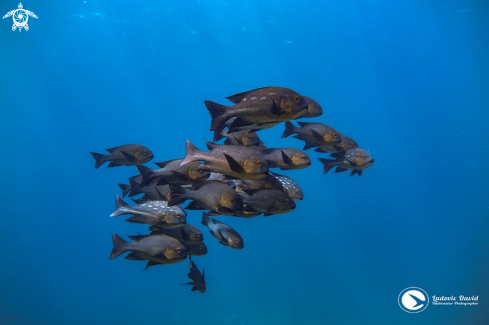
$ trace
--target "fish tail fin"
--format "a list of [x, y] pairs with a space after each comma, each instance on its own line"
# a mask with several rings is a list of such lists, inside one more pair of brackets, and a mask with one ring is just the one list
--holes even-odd
[[126, 214], [126, 208], [130, 206], [129, 205], [123, 201], [121, 197], [117, 195], [116, 198], [116, 209], [110, 216], [110, 217], [114, 217]]
[[198, 160], [196, 156], [203, 151], [200, 150], [196, 147], [187, 139], [186, 142], [186, 155], [185, 157], [180, 164], [180, 166], [182, 166], [190, 162]]
[[119, 183], [118, 185], [122, 191], [122, 196], [123, 198], [128, 194], [131, 189], [131, 185], [129, 184], [125, 184]]
[[203, 212], [201, 224], [210, 228], [209, 225], [213, 223], [212, 222], [209, 217], [209, 214], [208, 214], [204, 212]]
[[95, 169], [98, 169], [104, 162], [105, 164], [105, 160], [104, 158], [106, 155], [93, 152], [90, 152], [90, 153], [93, 157], [95, 160]]
[[168, 202], [168, 206], [171, 206], [185, 202], [186, 198], [185, 196], [186, 192], [185, 188], [179, 185], [174, 183], [170, 183], [169, 185], [170, 193], [169, 191], [169, 196], [170, 198]]
[[148, 185], [154, 179], [153, 175], [154, 171], [154, 169], [147, 167], [143, 165], [136, 165], [136, 166], [142, 177], [140, 184], [140, 187], [144, 187]]
[[285, 129], [281, 137], [281, 138], [285, 138], [295, 133], [295, 127], [290, 121], [286, 121], [288, 122], [285, 122]]
[[331, 169], [336, 166], [336, 160], [320, 158], [317, 159], [322, 163], [323, 163], [324, 167], [323, 171], [323, 175], [325, 174]]
[[225, 129], [225, 126], [222, 126], [218, 128], [214, 131], [214, 136], [213, 141], [216, 142], [221, 140], [228, 131], [223, 129]]
[[113, 249], [110, 256], [110, 259], [113, 259], [117, 257], [126, 252], [127, 252], [127, 248], [125, 247], [127, 243], [124, 239], [122, 239], [119, 235], [112, 233]]
[[221, 126], [226, 122], [228, 118], [226, 112], [228, 107], [211, 101], [204, 101], [205, 104], [212, 118], [210, 131], [214, 131], [215, 130]]

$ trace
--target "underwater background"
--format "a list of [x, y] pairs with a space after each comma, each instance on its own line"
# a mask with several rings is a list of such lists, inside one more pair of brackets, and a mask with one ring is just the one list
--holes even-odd
[[[1, 193], [0, 244], [0, 324], [383, 324], [489, 324], [489, 178], [487, 168], [489, 157], [489, 3], [485, 1], [230, 1], [48, 1], [23, 1], [24, 8], [39, 16], [28, 20], [30, 31], [11, 31], [12, 18], [0, 20]], [[136, 166], [96, 169], [89, 152], [131, 143], [144, 144], [156, 154], [152, 163], [185, 156], [185, 138], [204, 149], [204, 138], [213, 139], [205, 99], [227, 104], [226, 96], [264, 86], [288, 87], [321, 103], [324, 115], [306, 121], [324, 123], [349, 136], [372, 154], [376, 162], [359, 177], [343, 173], [322, 175], [321, 154], [308, 150], [314, 164], [306, 169], [282, 172], [298, 182], [305, 194], [292, 213], [247, 219], [225, 216], [218, 218], [240, 232], [246, 247], [238, 252], [218, 244], [200, 223], [201, 211], [188, 211], [187, 221], [203, 230], [209, 253], [193, 260], [206, 275], [207, 293], [191, 292], [187, 285], [188, 261], [144, 270], [145, 263], [108, 258], [112, 248], [111, 233], [127, 236], [147, 232], [147, 227], [108, 217], [115, 208], [115, 196], [121, 192], [117, 184], [138, 173]], [[479, 296], [478, 306], [430, 306], [420, 314], [408, 314], [398, 306], [397, 297], [405, 287], [421, 287], [431, 296]], [[281, 139], [284, 124], [258, 133], [268, 147], [302, 147], [303, 143], [293, 138]], [[0, 5], [2, 15], [18, 7], [17, 1], [5, 0]]]

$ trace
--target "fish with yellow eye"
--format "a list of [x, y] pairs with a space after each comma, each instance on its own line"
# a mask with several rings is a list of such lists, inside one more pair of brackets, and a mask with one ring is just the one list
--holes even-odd
[[146, 163], [153, 159], [154, 156], [151, 150], [141, 145], [133, 144], [128, 144], [130, 145], [125, 145], [108, 149], [104, 149], [110, 153], [106, 155], [93, 152], [89, 152], [95, 160], [95, 168], [97, 169], [106, 162], [110, 162], [107, 167], [115, 167], [124, 165], [125, 166], [138, 165]]
[[184, 184], [191, 184], [192, 181], [198, 181], [207, 179], [210, 175], [209, 171], [198, 169], [201, 164], [197, 161], [191, 162], [182, 166], [179, 164], [184, 160], [182, 159], [177, 159], [156, 163], [161, 169], [154, 169], [141, 165], [136, 165], [140, 173], [141, 173], [142, 179], [140, 183], [140, 187], [144, 187], [156, 180], [158, 185], [163, 185], [171, 183]]
[[131, 243], [126, 241], [116, 234], [112, 234], [113, 248], [109, 259], [113, 259], [128, 251], [132, 252], [123, 259], [134, 260], [148, 260], [145, 270], [149, 267], [156, 265], [162, 265], [178, 263], [186, 259], [187, 255], [187, 252], [184, 246], [177, 240], [171, 237], [165, 235], [143, 236], [129, 236], [135, 243]]
[[[343, 152], [350, 149], [359, 148], [359, 146], [357, 142], [349, 137], [345, 136], [346, 135], [341, 134], [341, 141], [339, 144], [332, 146], [320, 146], [313, 151], [324, 153], [334, 153], [330, 156], [332, 157], [341, 156]], [[337, 156], [336, 153], [340, 153]]]
[[285, 122], [285, 129], [281, 137], [285, 138], [293, 134], [297, 134], [292, 137], [306, 142], [305, 143], [303, 150], [306, 150], [313, 147], [324, 146], [333, 146], [338, 145], [341, 141], [341, 134], [331, 127], [322, 123], [318, 123], [298, 122], [300, 127], [296, 127], [290, 122]]
[[242, 196], [243, 202], [244, 210], [253, 212], [263, 212], [265, 217], [274, 214], [282, 214], [287, 213], [295, 209], [296, 205], [293, 199], [284, 192], [272, 189], [258, 189], [254, 190], [238, 190], [238, 193]]
[[188, 243], [190, 244], [193, 243], [203, 242], [203, 235], [199, 229], [192, 225], [187, 223], [188, 224], [184, 224], [177, 228], [170, 228], [172, 229], [157, 227], [159, 226], [150, 226], [149, 229], [151, 231], [150, 235], [163, 234], [172, 237], [176, 239], [183, 244]]
[[232, 106], [226, 106], [210, 101], [204, 101], [205, 104], [212, 118], [210, 131], [213, 131], [225, 124], [230, 118], [235, 118], [229, 128], [232, 133], [246, 127], [255, 124], [266, 124], [271, 122], [272, 127], [276, 122], [287, 121], [298, 118], [306, 113], [308, 108], [307, 103], [301, 95], [291, 89], [280, 87], [264, 87], [226, 97], [226, 98], [236, 105]]
[[122, 215], [134, 215], [126, 220], [127, 222], [144, 224], [153, 225], [164, 228], [171, 228], [178, 227], [186, 223], [186, 219], [187, 213], [180, 207], [176, 205], [174, 206], [169, 206], [168, 202], [164, 201], [148, 201], [136, 206], [130, 206], [118, 196], [116, 198], [116, 210], [109, 217], [114, 217]]
[[219, 244], [230, 247], [234, 249], [241, 249], [245, 246], [243, 240], [239, 234], [231, 227], [214, 219], [209, 218], [209, 214], [204, 212], [202, 216], [202, 224], [210, 228], [210, 232], [212, 236], [219, 240]]
[[303, 97], [307, 104], [307, 112], [300, 117], [301, 118], [310, 118], [317, 117], [322, 115], [323, 111], [322, 107], [314, 100], [308, 97], [304, 96]]
[[210, 210], [220, 214], [229, 215], [233, 215], [235, 211], [241, 209], [243, 204], [241, 197], [234, 191], [234, 189], [225, 182], [214, 180], [212, 181], [204, 181], [194, 185], [193, 189], [187, 189], [177, 184], [171, 183], [169, 184], [170, 190], [170, 199], [167, 205], [171, 206], [185, 202], [187, 200], [192, 200], [192, 202], [185, 208], [189, 210]]
[[311, 160], [309, 156], [304, 152], [298, 149], [292, 148], [276, 148], [272, 149], [268, 149], [263, 151], [262, 158], [266, 161], [269, 168], [279, 168], [282, 170], [300, 169], [305, 168], [311, 165]]
[[229, 132], [229, 130], [222, 130], [219, 134], [215, 134], [214, 139], [215, 143], [225, 137], [226, 139], [224, 142], [225, 145], [233, 145], [249, 147], [257, 147], [260, 143], [260, 138], [256, 133], [249, 130], [242, 130], [235, 132]]
[[317, 158], [324, 166], [323, 174], [325, 174], [334, 167], [337, 167], [335, 173], [343, 172], [347, 170], [352, 170], [350, 176], [357, 174], [361, 177], [363, 170], [373, 165], [374, 161], [370, 153], [365, 150], [358, 148], [350, 149], [345, 151], [343, 155], [337, 156], [336, 159], [329, 159]]
[[202, 161], [206, 164], [202, 164], [196, 169], [207, 170], [216, 173], [220, 173], [234, 178], [245, 179], [253, 179], [265, 177], [268, 170], [266, 162], [261, 158], [261, 154], [257, 151], [244, 146], [224, 145], [218, 145], [207, 141], [207, 146], [210, 151], [206, 152], [202, 151], [197, 148], [188, 140], [186, 142], [186, 156], [180, 164], [182, 166], [193, 161]]

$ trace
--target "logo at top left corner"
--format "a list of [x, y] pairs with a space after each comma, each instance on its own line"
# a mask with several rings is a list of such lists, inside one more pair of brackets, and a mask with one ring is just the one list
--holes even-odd
[[3, 19], [7, 18], [11, 16], [13, 17], [13, 21], [12, 30], [14, 31], [18, 28], [20, 33], [20, 31], [24, 28], [27, 32], [29, 29], [29, 25], [27, 24], [28, 20], [29, 15], [30, 16], [37, 19], [38, 17], [32, 12], [28, 10], [23, 9], [23, 7], [22, 3], [19, 3], [18, 8], [9, 12], [3, 16]]

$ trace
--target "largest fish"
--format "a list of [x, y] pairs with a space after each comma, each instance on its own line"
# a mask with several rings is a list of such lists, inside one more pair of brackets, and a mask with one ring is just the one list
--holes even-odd
[[279, 87], [264, 87], [244, 92], [227, 97], [235, 106], [226, 106], [210, 101], [204, 101], [205, 104], [212, 118], [211, 126], [210, 130], [212, 131], [218, 128], [231, 118], [236, 118], [231, 124], [230, 129], [258, 123], [265, 123], [287, 121], [298, 118], [305, 114], [308, 110], [308, 104], [304, 98], [299, 94], [291, 89]]

